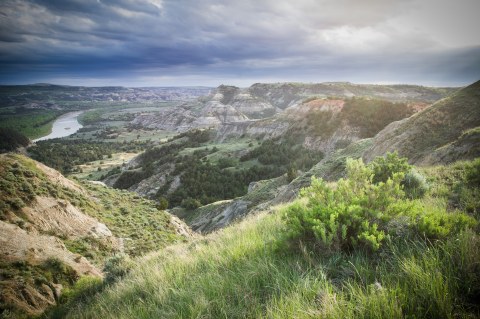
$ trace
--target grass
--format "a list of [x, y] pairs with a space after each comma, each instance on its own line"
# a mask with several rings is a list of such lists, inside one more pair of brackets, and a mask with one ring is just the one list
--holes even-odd
[[155, 203], [130, 192], [113, 189], [98, 185], [94, 185], [89, 183], [82, 184], [93, 197], [97, 199], [97, 205], [96, 209], [87, 209], [87, 213], [106, 224], [115, 236], [119, 237], [124, 239], [124, 248], [126, 253], [132, 256], [138, 256], [150, 251], [153, 251], [184, 239], [179, 235], [176, 234], [174, 227], [170, 221], [170, 216], [163, 211], [157, 209]]
[[[232, 226], [189, 243], [178, 244], [135, 260], [136, 265], [126, 277], [112, 285], [106, 285], [87, 301], [74, 301], [66, 306], [65, 318], [336, 318], [475, 318], [480, 316], [480, 237], [477, 229], [468, 229], [441, 240], [427, 240], [420, 237], [393, 236], [386, 239], [380, 250], [374, 252], [360, 249], [348, 251], [313, 249], [308, 245], [290, 240], [282, 215], [283, 207], [275, 207], [272, 214], [260, 213]], [[454, 212], [459, 208], [447, 206], [452, 193], [467, 182], [464, 171], [475, 164], [471, 162], [461, 162], [450, 166], [426, 168], [421, 172], [427, 174], [431, 187], [425, 198], [418, 201]]]
[[104, 159], [90, 162], [80, 165], [75, 166], [81, 172], [77, 173], [70, 174], [70, 176], [82, 179], [94, 180], [98, 180], [110, 170], [119, 166], [127, 162], [139, 154], [137, 153], [120, 152], [120, 153], [113, 153], [110, 159], [107, 155]]
[[63, 113], [59, 111], [46, 110], [42, 110], [38, 111], [34, 110], [27, 113], [11, 114], [4, 114], [0, 115], [0, 127], [5, 127], [14, 129], [18, 131], [31, 139], [38, 138], [47, 135], [51, 132], [53, 123], [55, 119]]
[[391, 242], [381, 255], [372, 256], [358, 251], [350, 255], [338, 253], [327, 255], [308, 252], [300, 246], [295, 249], [287, 248], [284, 236], [284, 227], [279, 214], [257, 216], [193, 243], [174, 246], [136, 261], [139, 265], [123, 281], [107, 288], [87, 304], [76, 304], [71, 308], [67, 318], [291, 318], [390, 318], [423, 317], [437, 318], [472, 317], [479, 315], [478, 306], [471, 303], [478, 294], [480, 252], [478, 235], [470, 231], [442, 243], [411, 242], [405, 241]]
[[461, 161], [445, 166], [434, 166], [421, 168], [421, 172], [428, 177], [427, 180], [431, 187], [428, 200], [435, 201], [437, 205], [445, 207], [451, 210], [458, 210], [465, 211], [480, 220], [480, 189], [478, 187], [469, 187], [467, 180], [467, 172], [471, 170], [476, 162], [478, 163], [479, 159], [472, 161]]

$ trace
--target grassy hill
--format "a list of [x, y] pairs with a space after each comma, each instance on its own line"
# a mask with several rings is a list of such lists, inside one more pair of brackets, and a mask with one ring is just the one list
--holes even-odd
[[101, 277], [103, 268], [108, 260], [119, 253], [131, 256], [138, 256], [184, 240], [190, 236], [188, 228], [176, 218], [157, 208], [155, 203], [128, 192], [109, 189], [105, 187], [88, 183], [79, 183], [65, 178], [58, 172], [22, 155], [8, 153], [0, 155], [0, 309], [2, 318], [31, 316], [40, 314], [44, 310], [58, 302], [62, 291], [68, 291], [80, 277], [86, 276]]
[[[446, 163], [461, 159], [472, 159], [480, 155], [480, 150], [478, 146], [478, 127], [480, 127], [480, 80], [469, 86], [435, 103], [431, 106], [407, 119], [391, 124], [376, 136], [371, 149], [366, 152], [365, 158], [370, 159], [396, 149], [402, 156], [406, 156], [414, 163]], [[456, 152], [447, 151], [452, 147], [456, 147]]]
[[[472, 318], [480, 316], [480, 271], [480, 239], [477, 226], [478, 208], [468, 209], [461, 197], [472, 197], [478, 202], [478, 176], [475, 172], [480, 165], [478, 160], [474, 162], [460, 162], [454, 165], [427, 168], [420, 171], [428, 177], [429, 189], [422, 199], [409, 199], [396, 189], [380, 220], [374, 219], [386, 236], [375, 250], [360, 244], [341, 246], [328, 244], [320, 237], [310, 236], [308, 231], [293, 235], [292, 212], [305, 219], [304, 227], [308, 226], [307, 219], [320, 215], [308, 209], [327, 192], [335, 192], [345, 184], [360, 186], [352, 197], [337, 192], [331, 199], [331, 206], [340, 209], [354, 205], [355, 209], [387, 205], [379, 198], [372, 201], [373, 190], [394, 189], [399, 181], [395, 175], [386, 183], [374, 184], [361, 174], [367, 168], [357, 161], [346, 180], [308, 189], [302, 198], [285, 207], [277, 207], [272, 214], [260, 214], [198, 240], [187, 244], [176, 245], [136, 260], [136, 265], [126, 277], [114, 284], [96, 290], [97, 294], [92, 294], [92, 286], [83, 287], [88, 295], [80, 290], [74, 299], [50, 317], [83, 318], [357, 318], [401, 318], [410, 317], [433, 318]], [[371, 202], [357, 201], [364, 193]], [[415, 215], [418, 222], [411, 223], [407, 220]], [[400, 202], [404, 210], [400, 214]]]

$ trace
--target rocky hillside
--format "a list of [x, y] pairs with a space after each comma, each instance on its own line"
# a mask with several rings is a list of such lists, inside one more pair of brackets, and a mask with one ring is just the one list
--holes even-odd
[[[88, 185], [81, 185], [66, 178], [56, 171], [21, 155], [1, 154], [0, 162], [0, 309], [16, 316], [39, 314], [57, 301], [63, 288], [70, 287], [82, 275], [102, 277], [102, 265], [108, 257], [119, 252], [135, 255], [158, 248], [190, 236], [188, 228], [176, 218], [156, 209], [153, 203], [134, 195], [106, 189], [102, 186]], [[148, 235], [139, 232], [145, 229], [149, 229]], [[116, 214], [121, 216], [112, 219]]]
[[[105, 182], [111, 186], [130, 190], [140, 194], [155, 197], [163, 196], [169, 199], [171, 205], [177, 205], [181, 202], [174, 193], [179, 191], [186, 183], [187, 175], [200, 173], [192, 171], [192, 167], [200, 166], [203, 174], [213, 175], [211, 168], [204, 167], [198, 163], [208, 163], [217, 167], [215, 171], [226, 170], [223, 176], [229, 176], [232, 170], [247, 170], [248, 178], [236, 177], [245, 181], [242, 189], [228, 194], [236, 196], [245, 194], [248, 184], [267, 178], [278, 177], [286, 173], [289, 164], [304, 171], [309, 169], [324, 156], [364, 138], [372, 137], [390, 123], [407, 117], [429, 105], [422, 102], [391, 102], [384, 100], [365, 98], [313, 98], [288, 108], [270, 118], [223, 123], [215, 129], [183, 133], [160, 147], [148, 150], [123, 168], [121, 173], [107, 178]], [[204, 205], [210, 203], [212, 197], [216, 199], [233, 199], [227, 195], [198, 198], [191, 194], [191, 190], [181, 192], [182, 196], [192, 197]], [[169, 129], [174, 129], [174, 118], [167, 116], [163, 118], [148, 116], [148, 121], [162, 120], [169, 125]], [[300, 160], [296, 152], [302, 154], [316, 153], [315, 159]], [[194, 184], [215, 183], [206, 177]], [[193, 161], [189, 166], [184, 164], [188, 161]], [[230, 101], [234, 96], [225, 100]], [[226, 109], [231, 105], [224, 105]], [[219, 96], [217, 103], [221, 100]]]
[[[271, 188], [250, 188], [248, 194], [230, 201], [223, 201], [199, 208], [188, 221], [193, 228], [205, 233], [220, 228], [253, 212], [263, 210], [270, 206], [290, 201], [296, 197], [301, 188], [309, 185], [311, 176], [321, 177], [327, 180], [335, 180], [343, 175], [346, 157], [357, 158], [363, 157], [367, 162], [378, 156], [382, 156], [388, 152], [397, 151], [402, 156], [409, 158], [411, 162], [419, 165], [446, 164], [459, 160], [470, 160], [480, 156], [480, 82], [477, 82], [429, 106], [421, 103], [409, 103], [407, 108], [413, 115], [397, 121], [393, 121], [384, 128], [371, 132], [363, 130], [373, 128], [369, 121], [364, 121], [363, 125], [352, 125], [351, 116], [341, 116], [345, 104], [345, 100], [317, 99], [286, 109], [282, 117], [285, 123], [293, 123], [282, 129], [277, 129], [278, 135], [292, 133], [291, 127], [303, 127], [304, 131], [309, 132], [308, 119], [315, 118], [314, 114], [319, 114], [314, 128], [321, 128], [316, 135], [305, 135], [304, 145], [324, 150], [326, 157], [309, 170], [301, 174], [290, 183], [285, 180], [279, 184], [277, 180], [262, 181], [261, 185], [275, 185]], [[248, 125], [240, 132], [233, 130], [229, 132], [233, 135], [254, 134], [258, 123]], [[352, 113], [357, 124], [360, 114]], [[261, 198], [261, 201], [252, 201], [251, 198]], [[375, 123], [380, 123], [379, 118], [373, 118]], [[368, 115], [368, 109], [361, 112]]]
[[[300, 104], [307, 99], [318, 99], [330, 97], [345, 98], [359, 97], [385, 100], [391, 102], [409, 102], [413, 101], [425, 103], [431, 103], [451, 93], [456, 89], [449, 88], [432, 88], [408, 85], [360, 85], [348, 83], [329, 83], [311, 84], [289, 83], [280, 83], [276, 84], [255, 84], [248, 88], [242, 89], [236, 87], [223, 85], [212, 91], [210, 95], [200, 98], [195, 102], [186, 102], [181, 107], [167, 108], [153, 117], [149, 114], [139, 116], [131, 123], [136, 126], [148, 128], [182, 132], [196, 128], [220, 127], [236, 123], [243, 127], [253, 125], [255, 120], [269, 118], [276, 114], [281, 112], [289, 107]], [[226, 130], [232, 129], [227, 127]]]
[[[170, 131], [185, 132], [195, 129], [213, 129], [215, 135], [202, 142], [206, 145], [223, 145], [247, 139], [254, 141], [277, 140], [279, 144], [287, 137], [296, 144], [301, 144], [304, 149], [313, 150], [327, 154], [337, 149], [341, 149], [356, 141], [373, 136], [390, 123], [407, 117], [423, 109], [429, 105], [426, 101], [442, 96], [452, 89], [437, 89], [412, 86], [379, 86], [336, 83], [332, 84], [307, 85], [293, 84], [254, 85], [246, 90], [230, 86], [220, 86], [210, 95], [199, 99], [194, 103], [188, 102], [179, 107], [165, 108], [155, 115], [147, 114], [138, 116], [131, 122], [132, 126]], [[171, 184], [166, 177], [172, 173], [176, 173], [174, 186], [180, 184], [180, 174], [171, 161], [164, 161], [160, 164], [147, 163], [134, 159], [135, 166], [149, 167], [148, 172], [140, 171], [127, 173], [132, 177], [126, 188], [144, 195], [155, 195], [167, 184]], [[243, 156], [251, 150], [246, 147], [241, 152], [218, 155]], [[109, 185], [116, 186], [116, 177], [105, 180]], [[331, 94], [343, 95], [343, 98], [326, 98]], [[287, 97], [292, 103], [285, 104]], [[271, 93], [266, 93], [267, 88], [272, 89]], [[131, 170], [132, 165], [127, 165], [126, 169]], [[174, 158], [178, 158], [177, 154], [171, 154]], [[348, 93], [344, 87], [349, 87]], [[380, 99], [376, 97], [381, 97], [390, 99]]]
[[[200, 98], [194, 103], [188, 102], [177, 108], [166, 108], [155, 116], [147, 114], [136, 117], [132, 122], [134, 126], [171, 131], [185, 132], [200, 128], [204, 130], [200, 139], [192, 140], [196, 133], [183, 134], [159, 148], [148, 151], [124, 167], [123, 172], [107, 178], [106, 182], [112, 186], [127, 189], [152, 198], [167, 198], [171, 208], [180, 206], [188, 210], [176, 209], [175, 213], [185, 219], [195, 230], [207, 232], [223, 227], [239, 217], [268, 206], [269, 201], [279, 202], [291, 199], [300, 188], [308, 184], [312, 171], [296, 182], [287, 186], [292, 178], [309, 171], [324, 155], [326, 160], [341, 150], [357, 149], [355, 143], [374, 136], [392, 122], [399, 121], [427, 108], [431, 103], [455, 90], [447, 88], [440, 89], [411, 86], [356, 85], [348, 83], [300, 84], [285, 83], [281, 84], [257, 84], [245, 89], [221, 85], [208, 96]], [[308, 160], [296, 160], [309, 152], [317, 154]], [[227, 183], [228, 187], [216, 190], [211, 186], [217, 183]], [[291, 178], [285, 178], [288, 169]]]

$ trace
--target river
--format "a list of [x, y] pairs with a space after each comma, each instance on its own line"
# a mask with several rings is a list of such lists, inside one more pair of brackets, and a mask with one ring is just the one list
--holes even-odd
[[34, 140], [32, 141], [34, 142], [51, 139], [65, 137], [73, 134], [83, 127], [78, 121], [78, 117], [83, 111], [78, 111], [76, 112], [71, 112], [64, 114], [57, 118], [53, 124], [52, 128], [52, 132], [50, 134]]

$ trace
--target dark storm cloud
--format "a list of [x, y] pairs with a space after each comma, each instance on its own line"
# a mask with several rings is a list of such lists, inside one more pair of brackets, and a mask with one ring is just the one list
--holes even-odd
[[452, 5], [446, 0], [412, 0], [406, 1], [382, 0], [316, 0], [246, 0], [242, 1], [178, 0], [4, 0], [0, 9], [0, 83], [46, 81], [53, 80], [89, 84], [88, 81], [114, 81], [129, 85], [166, 84], [216, 84], [217, 79], [230, 81], [234, 84], [270, 80], [324, 81], [329, 80], [379, 81], [433, 83], [466, 83], [480, 77], [479, 49], [480, 41], [475, 33], [480, 25], [474, 14], [480, 6], [477, 0], [461, 0]]

